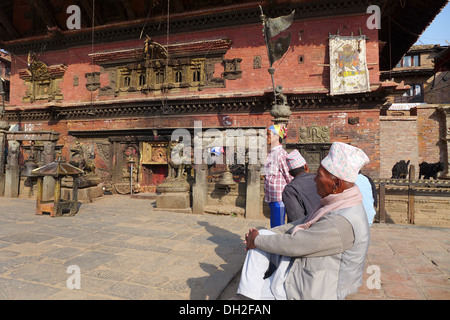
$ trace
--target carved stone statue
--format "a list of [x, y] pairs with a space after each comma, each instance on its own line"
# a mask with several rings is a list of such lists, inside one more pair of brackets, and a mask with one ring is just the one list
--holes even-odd
[[8, 149], [7, 160], [7, 164], [12, 165], [18, 165], [19, 157], [19, 149], [20, 145], [18, 141], [12, 140], [14, 141], [8, 141]]
[[70, 164], [82, 170], [84, 170], [85, 164], [86, 166], [86, 161], [84, 158], [83, 151], [81, 146], [78, 141], [74, 146], [70, 148], [71, 153], [69, 163]]
[[166, 179], [162, 184], [157, 187], [156, 191], [161, 193], [180, 192], [185, 192], [190, 190], [190, 185], [187, 181], [187, 179], [184, 175], [185, 168], [185, 164], [188, 156], [190, 157], [190, 155], [185, 155], [183, 152], [185, 145], [183, 142], [174, 141], [174, 142], [170, 141], [167, 148], [168, 166], [168, 175]]
[[282, 87], [283, 86], [279, 85], [275, 88], [275, 94], [278, 99], [276, 99], [281, 101], [281, 103], [279, 104], [273, 104], [272, 108], [270, 112], [271, 116], [275, 118], [274, 119], [273, 121], [278, 122], [288, 122], [291, 114], [292, 113], [289, 106], [287, 104], [287, 97], [282, 92]]
[[[89, 187], [98, 185], [99, 181], [99, 177], [95, 173], [95, 164], [91, 161], [87, 161], [82, 145], [78, 142], [76, 142], [75, 145], [70, 148], [71, 154], [70, 153], [69, 164], [70, 164], [84, 171], [84, 173], [79, 179], [79, 188]], [[72, 179], [64, 178], [61, 184], [66, 187], [72, 187]]]
[[275, 93], [278, 99], [279, 98], [281, 101], [281, 105], [287, 105], [287, 99], [286, 95], [282, 93], [282, 87], [281, 85], [277, 85], [275, 89]]
[[187, 157], [183, 151], [185, 146], [184, 143], [173, 142], [171, 141], [168, 145], [168, 155], [169, 159], [168, 164], [168, 179], [183, 179], [185, 164]]

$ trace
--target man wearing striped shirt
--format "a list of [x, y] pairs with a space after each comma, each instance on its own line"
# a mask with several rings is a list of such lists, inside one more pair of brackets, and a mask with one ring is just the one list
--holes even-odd
[[286, 162], [287, 152], [281, 147], [282, 140], [286, 135], [286, 128], [282, 125], [271, 125], [267, 131], [267, 144], [270, 145], [270, 151], [266, 159], [264, 168], [265, 172], [265, 180], [264, 184], [265, 194], [265, 201], [269, 204], [271, 227], [279, 226], [285, 223], [285, 209], [282, 200], [282, 193], [285, 187], [293, 178], [289, 173], [289, 169]]

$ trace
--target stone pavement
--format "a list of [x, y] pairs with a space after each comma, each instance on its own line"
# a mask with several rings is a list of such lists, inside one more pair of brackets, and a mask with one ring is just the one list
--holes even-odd
[[[347, 297], [347, 299], [392, 299], [429, 300], [450, 300], [450, 228], [421, 227], [409, 225], [375, 224], [371, 227], [371, 239], [362, 286], [357, 293]], [[381, 289], [372, 289], [375, 283], [375, 269], [379, 270]]]
[[[35, 200], [0, 198], [0, 299], [43, 299], [50, 300], [73, 299], [136, 299], [183, 300], [226, 299], [235, 294], [240, 270], [245, 256], [243, 236], [250, 227], [268, 227], [268, 220], [247, 220], [237, 217], [209, 215], [195, 215], [162, 211], [155, 208], [152, 200], [132, 199], [128, 196], [111, 195], [103, 197], [91, 203], [82, 204], [79, 213], [72, 217], [54, 218], [34, 215]], [[450, 229], [376, 224], [371, 229], [371, 242], [363, 285], [357, 293], [347, 299], [450, 299], [449, 275], [450, 271]]]

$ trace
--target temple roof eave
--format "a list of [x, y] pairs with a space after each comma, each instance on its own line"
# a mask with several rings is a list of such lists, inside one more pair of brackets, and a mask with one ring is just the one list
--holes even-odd
[[[273, 91], [269, 88], [264, 90], [248, 92], [236, 92], [224, 94], [205, 94], [194, 96], [188, 98], [184, 95], [170, 97], [162, 102], [161, 97], [125, 99], [68, 103], [51, 102], [47, 103], [17, 106], [11, 105], [5, 107], [6, 115], [9, 121], [21, 120], [40, 121], [51, 119], [87, 119], [123, 117], [180, 116], [191, 114], [205, 115], [210, 114], [247, 113], [249, 114], [269, 112], [273, 102]], [[395, 83], [377, 83], [372, 85], [372, 90], [364, 93], [339, 95], [331, 96], [328, 91], [318, 88], [300, 93], [294, 90], [285, 92], [288, 104], [292, 110], [305, 110], [330, 111], [338, 109], [379, 108], [385, 104], [387, 95], [396, 90], [407, 88]]]

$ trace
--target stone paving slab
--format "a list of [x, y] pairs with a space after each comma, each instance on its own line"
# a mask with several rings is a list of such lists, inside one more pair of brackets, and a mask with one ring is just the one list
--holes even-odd
[[[161, 211], [155, 208], [152, 200], [132, 199], [126, 196], [106, 196], [91, 203], [82, 204], [79, 213], [72, 217], [68, 216], [53, 218], [47, 215], [34, 215], [34, 200], [0, 198], [0, 299], [168, 299], [172, 300], [187, 299], [216, 299], [240, 269], [245, 256], [243, 236], [250, 227], [267, 227], [268, 221], [260, 220], [253, 221], [231, 216], [197, 215]], [[80, 289], [68, 289], [67, 281], [75, 274], [67, 269], [72, 266], [78, 266], [80, 271]]]
[[[243, 243], [243, 236], [250, 227], [268, 227], [269, 222], [265, 220], [246, 220], [238, 217], [165, 212], [154, 208], [154, 202], [147, 199], [131, 199], [127, 196], [105, 196], [93, 202], [82, 205], [78, 214], [56, 218], [34, 215], [34, 200], [0, 198], [0, 299], [44, 299], [49, 300], [84, 299], [150, 299], [154, 300], [227, 299], [235, 294], [245, 253]], [[450, 229], [384, 224], [375, 224], [371, 229], [371, 239], [362, 286], [357, 294], [349, 296], [350, 300], [360, 299], [383, 300], [410, 299], [426, 300], [433, 299], [450, 300]], [[80, 267], [80, 289], [69, 289], [75, 276], [72, 266]]]

